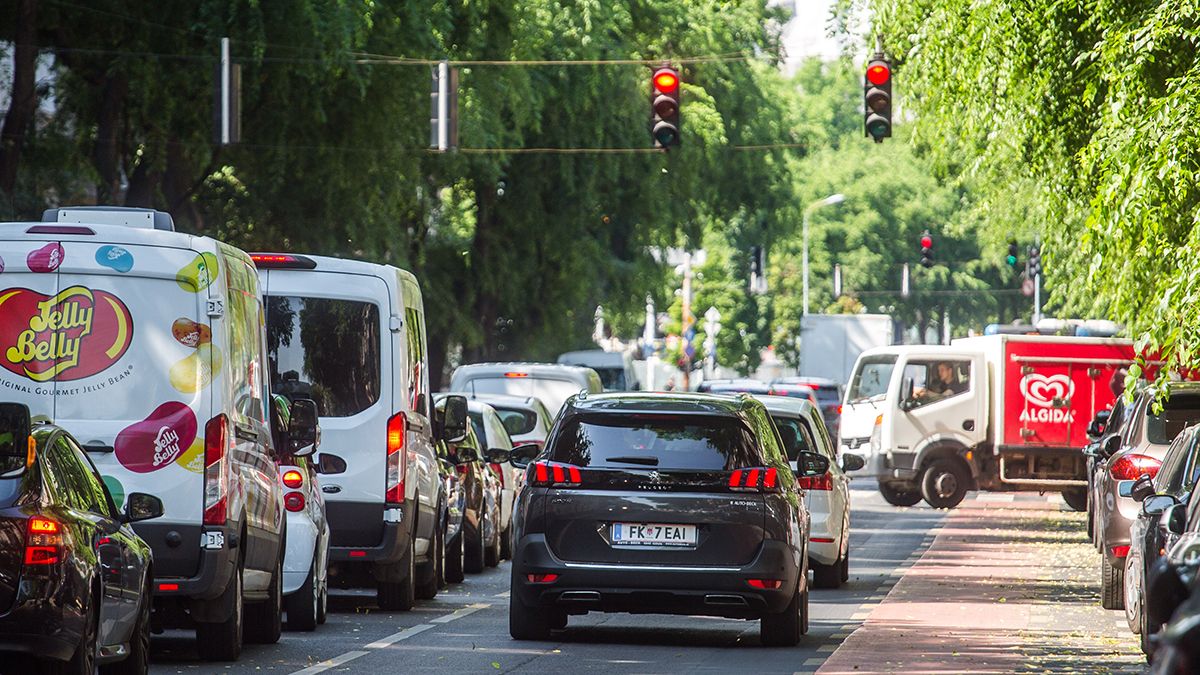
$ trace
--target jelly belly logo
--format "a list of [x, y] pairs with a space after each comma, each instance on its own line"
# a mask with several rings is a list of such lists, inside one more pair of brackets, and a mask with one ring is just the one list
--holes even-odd
[[1047, 376], [1035, 373], [1024, 375], [1020, 383], [1020, 390], [1028, 403], [1035, 407], [1031, 408], [1027, 406], [1021, 413], [1019, 418], [1022, 422], [1067, 423], [1074, 421], [1074, 410], [1058, 407], [1071, 400], [1074, 393], [1074, 383], [1069, 376], [1062, 374]]
[[133, 322], [128, 308], [113, 294], [80, 286], [72, 286], [51, 297], [29, 289], [19, 288], [0, 291], [0, 315], [6, 319], [0, 323], [0, 367], [38, 382], [75, 380], [98, 374], [117, 362], [130, 346], [133, 332]]

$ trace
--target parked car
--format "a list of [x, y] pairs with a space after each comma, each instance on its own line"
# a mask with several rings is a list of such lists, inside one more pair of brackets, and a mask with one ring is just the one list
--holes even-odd
[[632, 354], [628, 352], [612, 352], [598, 349], [567, 352], [562, 354], [556, 359], [559, 364], [585, 367], [593, 369], [600, 377], [604, 391], [638, 391], [641, 387], [634, 366]]
[[545, 444], [555, 417], [537, 397], [526, 397], [495, 394], [479, 394], [467, 396], [488, 403], [495, 409], [509, 434], [514, 445], [533, 443], [540, 446]]
[[195, 628], [199, 655], [212, 661], [237, 659], [243, 642], [277, 642], [281, 629], [284, 508], [268, 413], [268, 388], [263, 342], [263, 303], [253, 263], [244, 252], [210, 238], [175, 232], [169, 215], [146, 209], [83, 207], [47, 210], [41, 223], [0, 224], [0, 257], [9, 262], [0, 278], [0, 380], [34, 412], [67, 429], [81, 442], [121, 507], [123, 495], [141, 491], [161, 498], [165, 515], [133, 526], [154, 551], [153, 582], [156, 628]]
[[783, 394], [790, 395], [793, 388], [807, 388], [816, 399], [816, 405], [832, 438], [836, 441], [838, 437], [842, 404], [842, 389], [838, 382], [827, 378], [809, 377], [785, 377], [772, 380], [770, 384], [772, 394], [777, 395]]
[[1087, 429], [1088, 444], [1081, 449], [1085, 457], [1087, 478], [1086, 497], [1087, 502], [1085, 506], [1087, 523], [1086, 528], [1089, 539], [1094, 547], [1096, 543], [1095, 512], [1095, 487], [1098, 468], [1106, 457], [1102, 452], [1105, 437], [1117, 432], [1122, 423], [1124, 404], [1124, 398], [1119, 398], [1111, 409], [1101, 410], [1094, 416]]
[[580, 392], [599, 393], [603, 390], [601, 379], [595, 371], [589, 368], [556, 364], [534, 363], [481, 363], [459, 366], [451, 375], [450, 390], [473, 396], [484, 394], [503, 394], [539, 398], [553, 415], [557, 415], [567, 398]]
[[1160, 468], [1169, 445], [1184, 427], [1200, 421], [1200, 383], [1180, 382], [1171, 385], [1168, 398], [1162, 401], [1162, 410], [1156, 413], [1153, 406], [1155, 395], [1151, 389], [1139, 393], [1127, 411], [1128, 419], [1120, 434], [1105, 439], [1105, 453], [1109, 456], [1103, 463], [1095, 487], [1096, 528], [1101, 550], [1101, 592], [1102, 606], [1107, 609], [1124, 609], [1124, 594], [1126, 560], [1130, 547], [1130, 525], [1140, 511], [1142, 505], [1130, 497], [1130, 489], [1134, 481], [1143, 475], [1154, 477]]
[[1179, 675], [1194, 673], [1200, 665], [1200, 499], [1191, 499], [1187, 505], [1177, 504], [1168, 507], [1160, 518], [1165, 529], [1178, 538], [1169, 548], [1165, 556], [1152, 565], [1148, 573], [1145, 610], [1149, 624], [1165, 624], [1152, 639], [1153, 651], [1152, 672], [1167, 675]]
[[[447, 540], [447, 558], [446, 577], [451, 582], [463, 581], [463, 573], [480, 573], [488, 566], [497, 566], [500, 561], [500, 512], [501, 490], [498, 477], [485, 462], [486, 449], [469, 418], [469, 406], [461, 396], [449, 394], [435, 396], [435, 408], [443, 412], [447, 401], [456, 399], [464, 402], [465, 432], [454, 442], [449, 444], [448, 456], [455, 465], [464, 496], [461, 532], [457, 538]], [[457, 558], [461, 554], [462, 564], [458, 567]]]
[[[498, 509], [499, 517], [497, 521], [500, 543], [498, 564], [499, 560], [511, 558], [512, 515], [516, 497], [522, 487], [520, 477], [522, 472], [507, 462], [489, 464], [498, 483], [499, 489]], [[499, 450], [506, 457], [513, 448], [513, 442], [498, 413], [491, 405], [482, 401], [470, 400], [468, 408], [473, 428], [484, 450], [484, 455]]]
[[[462, 532], [467, 499], [465, 489], [457, 470], [457, 443], [438, 442], [439, 474], [442, 480], [445, 508], [440, 517], [441, 526], [442, 550], [438, 574], [443, 588], [449, 583], [461, 582], [464, 578]], [[441, 413], [435, 408], [435, 419]]]
[[437, 514], [444, 509], [430, 406], [424, 306], [420, 286], [412, 273], [390, 266], [328, 257], [258, 252], [253, 256], [266, 294], [267, 371], [274, 392], [313, 399], [317, 405], [323, 441], [321, 453], [344, 464], [344, 471], [324, 478], [321, 484], [331, 531], [329, 582], [342, 587], [375, 587], [378, 605], [384, 610], [409, 610], [418, 596], [430, 597], [437, 592]]
[[91, 459], [68, 432], [49, 423], [32, 427], [29, 408], [23, 404], [0, 402], [0, 542], [0, 623], [0, 652], [6, 652], [4, 672], [30, 672], [11, 653], [40, 661], [39, 666], [51, 672], [92, 673], [98, 664], [112, 663], [112, 673], [148, 673], [152, 590], [152, 550], [129, 525], [162, 516], [164, 506], [159, 498], [142, 492], [124, 495], [124, 509], [119, 509]]
[[[519, 498], [509, 611], [510, 634], [518, 640], [545, 639], [551, 630], [566, 627], [569, 615], [592, 611], [712, 615], [760, 621], [761, 640], [768, 645], [795, 645], [808, 628], [807, 557], [809, 514], [780, 439], [763, 404], [747, 396], [629, 393], [576, 396], [569, 399], [544, 450], [530, 444], [513, 449], [511, 463], [527, 469], [527, 487]], [[828, 470], [828, 459], [814, 453], [800, 453], [801, 477], [821, 476]]]
[[822, 475], [798, 478], [799, 487], [806, 491], [805, 496], [811, 519], [809, 534], [808, 557], [809, 568], [813, 571], [813, 583], [815, 588], [837, 588], [849, 579], [850, 541], [850, 477], [844, 472], [861, 467], [864, 461], [861, 456], [844, 453], [842, 466], [837, 461], [833, 443], [816, 407], [807, 400], [775, 396], [756, 397], [765, 405], [780, 435], [785, 452], [794, 472], [800, 472], [797, 463], [801, 452], [816, 453], [828, 460], [830, 468]]

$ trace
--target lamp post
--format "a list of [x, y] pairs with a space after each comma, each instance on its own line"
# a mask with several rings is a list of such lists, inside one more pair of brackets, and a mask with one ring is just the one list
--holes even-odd
[[809, 223], [811, 214], [814, 210], [823, 206], [837, 205], [845, 201], [845, 196], [839, 192], [813, 202], [806, 207], [803, 213], [803, 249], [802, 253], [803, 299], [803, 315], [809, 314]]

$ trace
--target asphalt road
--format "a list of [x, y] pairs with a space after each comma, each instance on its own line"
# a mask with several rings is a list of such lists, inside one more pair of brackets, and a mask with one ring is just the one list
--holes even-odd
[[388, 613], [376, 609], [373, 591], [331, 591], [329, 622], [313, 633], [285, 633], [278, 645], [249, 645], [235, 664], [200, 662], [189, 632], [171, 632], [153, 639], [152, 673], [377, 673], [435, 671], [447, 672], [618, 673], [675, 672], [813, 672], [861, 622], [926, 547], [944, 514], [925, 508], [896, 509], [883, 502], [872, 483], [855, 484], [852, 496], [851, 574], [849, 583], [839, 590], [813, 590], [810, 602], [810, 631], [799, 647], [766, 649], [759, 644], [757, 622], [700, 617], [606, 614], [572, 617], [567, 629], [548, 642], [515, 642], [509, 637], [507, 623], [509, 563], [450, 587], [409, 613]]

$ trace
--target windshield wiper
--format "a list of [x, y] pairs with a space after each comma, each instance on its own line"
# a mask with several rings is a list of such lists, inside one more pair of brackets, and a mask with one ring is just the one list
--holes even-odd
[[614, 462], [632, 464], [636, 464], [648, 466], [657, 466], [659, 463], [659, 458], [652, 456], [618, 456], [604, 458], [609, 462]]

